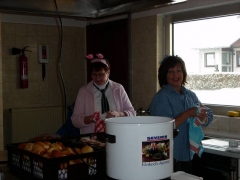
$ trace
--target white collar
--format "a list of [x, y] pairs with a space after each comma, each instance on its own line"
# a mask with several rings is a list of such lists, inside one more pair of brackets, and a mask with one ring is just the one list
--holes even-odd
[[105, 89], [106, 86], [109, 81], [109, 78], [106, 83], [102, 85], [97, 85], [97, 84], [93, 82], [99, 89]]

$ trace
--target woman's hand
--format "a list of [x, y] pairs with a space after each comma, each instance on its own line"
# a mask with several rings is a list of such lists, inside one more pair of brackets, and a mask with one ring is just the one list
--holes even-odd
[[199, 112], [198, 113], [198, 108], [191, 108], [186, 111], [189, 117], [198, 117], [201, 122], [202, 124], [203, 122], [203, 124], [207, 122], [208, 117], [207, 116], [207, 111], [206, 107], [201, 105], [199, 108]]
[[92, 119], [92, 115], [88, 116], [85, 116], [84, 119], [84, 123], [87, 124], [95, 123], [96, 122]]
[[198, 115], [197, 116], [202, 123], [205, 124], [207, 122], [208, 118], [207, 114], [207, 110], [205, 106], [200, 106], [200, 111]]
[[185, 111], [181, 114], [179, 116], [175, 117], [175, 126], [177, 127], [183, 123], [189, 118], [192, 117], [196, 117], [197, 115], [197, 108], [193, 107], [194, 108], [189, 108], [189, 109]]
[[113, 111], [108, 111], [106, 117], [107, 118], [120, 117], [125, 116], [127, 115], [123, 112]]
[[115, 111], [108, 111], [106, 115], [106, 118], [111, 118], [115, 117]]
[[98, 111], [94, 112], [94, 114], [90, 116], [85, 116], [84, 119], [84, 123], [87, 124], [96, 123], [96, 120], [99, 119], [100, 119], [100, 113], [101, 112]]
[[187, 120], [187, 119], [191, 117], [195, 118], [193, 117], [198, 117], [203, 125], [204, 124], [207, 122], [208, 118], [207, 117], [207, 111], [205, 107], [201, 105], [200, 108], [201, 110], [198, 114], [198, 108], [196, 107], [190, 108], [181, 114], [179, 116], [175, 117], [175, 123], [176, 127], [177, 127]]
[[188, 117], [186, 119], [190, 117], [196, 117], [197, 116], [197, 112], [198, 108], [192, 107], [194, 108], [189, 108], [189, 109], [184, 112], [186, 112]]

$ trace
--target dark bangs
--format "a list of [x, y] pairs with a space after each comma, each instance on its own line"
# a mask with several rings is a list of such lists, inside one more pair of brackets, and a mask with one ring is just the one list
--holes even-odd
[[104, 63], [98, 62], [90, 63], [90, 68], [91, 72], [95, 71], [96, 72], [101, 71], [103, 68], [106, 72], [107, 71], [110, 69], [110, 65], [108, 61], [106, 59], [106, 61], [108, 65], [107, 67]]

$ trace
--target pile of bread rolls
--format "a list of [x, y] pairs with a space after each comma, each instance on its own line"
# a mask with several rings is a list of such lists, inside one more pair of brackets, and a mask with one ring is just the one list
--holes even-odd
[[91, 147], [87, 145], [85, 145], [81, 148], [79, 148], [65, 147], [63, 143], [61, 142], [55, 142], [51, 143], [47, 141], [39, 141], [37, 142], [32, 142], [20, 143], [18, 146], [18, 148], [23, 149], [28, 151], [39, 155], [48, 158], [55, 158], [59, 157], [68, 156], [79, 154], [86, 153], [94, 152], [94, 149]]

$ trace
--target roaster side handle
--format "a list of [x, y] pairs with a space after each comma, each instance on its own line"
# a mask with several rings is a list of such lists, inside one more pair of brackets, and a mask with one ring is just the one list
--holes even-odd
[[106, 134], [105, 141], [106, 139], [106, 142], [112, 143], [116, 143], [116, 139], [115, 135]]
[[178, 137], [179, 131], [178, 129], [173, 129], [173, 137], [174, 139], [177, 135]]

